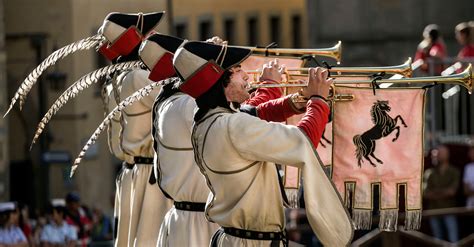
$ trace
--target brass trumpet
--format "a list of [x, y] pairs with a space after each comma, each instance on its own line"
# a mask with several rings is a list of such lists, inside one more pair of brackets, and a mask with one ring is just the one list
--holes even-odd
[[[432, 83], [434, 82], [444, 84], [453, 84], [462, 86], [468, 90], [469, 94], [471, 94], [473, 89], [472, 64], [469, 64], [467, 68], [461, 73], [444, 76], [417, 77], [415, 78], [388, 79], [377, 80], [378, 83], [408, 83], [413, 84], [428, 83]], [[287, 88], [290, 87], [304, 87], [308, 85], [305, 83], [293, 83], [289, 83], [273, 84], [251, 84], [248, 86], [252, 89], [260, 88], [277, 87]], [[336, 85], [353, 84], [367, 84], [372, 83], [372, 80], [359, 80], [337, 80], [333, 83]]]
[[304, 55], [321, 56], [333, 58], [340, 64], [341, 59], [341, 55], [342, 49], [341, 40], [337, 44], [332, 47], [327, 48], [309, 49], [301, 49], [279, 48], [260, 48], [244, 46], [237, 46], [239, 47], [248, 49], [252, 50], [252, 55], [262, 56], [281, 57], [300, 57]]
[[[336, 67], [329, 69], [330, 74], [332, 72], [332, 77], [336, 77], [340, 76], [344, 77], [355, 76], [359, 76], [362, 74], [372, 74], [377, 73], [384, 72], [388, 74], [399, 74], [405, 77], [411, 77], [413, 71], [411, 63], [413, 59], [409, 58], [402, 64], [393, 66], [371, 67]], [[299, 76], [308, 74], [308, 68], [286, 68], [285, 74], [288, 80], [293, 76]], [[256, 70], [251, 70], [246, 72], [255, 78], [262, 71]], [[343, 73], [348, 73], [349, 75]]]

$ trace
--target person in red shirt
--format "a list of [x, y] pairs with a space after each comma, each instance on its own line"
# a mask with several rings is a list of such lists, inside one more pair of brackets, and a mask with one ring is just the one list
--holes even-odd
[[[423, 40], [419, 44], [415, 56], [415, 62], [420, 59], [424, 61], [420, 68], [424, 73], [429, 73], [429, 64], [427, 58], [433, 58], [435, 63], [441, 62], [447, 55], [446, 46], [441, 36], [438, 25], [434, 24], [430, 24], [425, 27], [423, 34]], [[434, 74], [439, 75], [443, 70], [443, 65], [438, 63], [435, 67]]]
[[80, 197], [76, 192], [71, 192], [67, 194], [65, 199], [66, 203], [66, 209], [65, 213], [66, 217], [66, 222], [71, 225], [72, 225], [76, 228], [78, 235], [78, 239], [77, 246], [87, 246], [90, 242], [90, 231], [92, 228], [92, 220], [88, 215], [84, 207], [81, 206], [80, 201]]
[[455, 28], [455, 35], [456, 39], [461, 46], [462, 44], [462, 47], [457, 55], [458, 59], [473, 58], [474, 56], [474, 40], [473, 35], [474, 23], [470, 22], [463, 22], [458, 24]]

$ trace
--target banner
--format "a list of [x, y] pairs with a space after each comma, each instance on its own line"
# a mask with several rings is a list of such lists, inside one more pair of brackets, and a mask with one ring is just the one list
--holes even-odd
[[419, 228], [421, 219], [422, 201], [423, 145], [425, 89], [392, 88], [386, 89], [377, 89], [375, 96], [372, 88], [342, 87], [337, 87], [337, 93], [342, 94], [354, 94], [354, 101], [338, 102], [334, 105], [333, 132], [333, 165], [332, 178], [346, 205], [352, 207], [352, 215], [356, 229], [371, 229], [374, 204], [374, 186], [379, 185], [380, 204], [379, 202], [380, 214], [379, 228], [384, 231], [395, 231], [398, 223], [399, 201], [400, 188], [405, 187], [405, 228], [410, 230]]

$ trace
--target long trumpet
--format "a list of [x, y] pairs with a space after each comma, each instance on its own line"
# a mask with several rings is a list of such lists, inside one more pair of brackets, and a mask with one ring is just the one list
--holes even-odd
[[300, 57], [306, 55], [317, 56], [321, 56], [334, 58], [339, 64], [341, 60], [342, 44], [339, 40], [338, 43], [332, 47], [327, 48], [309, 49], [302, 49], [280, 48], [261, 48], [245, 46], [237, 46], [244, 48], [252, 50], [252, 55], [264, 56], [279, 57]]
[[[472, 66], [470, 63], [467, 68], [461, 73], [444, 76], [417, 77], [415, 78], [388, 79], [383, 79], [377, 80], [377, 83], [408, 83], [412, 84], [431, 83], [435, 82], [439, 84], [453, 84], [462, 86], [468, 90], [469, 94], [471, 94], [473, 89]], [[281, 88], [288, 87], [304, 87], [308, 85], [305, 83], [277, 83], [275, 84], [251, 84], [248, 86], [252, 89], [260, 88], [281, 87]], [[372, 83], [372, 80], [335, 80], [334, 85], [355, 84], [365, 84]]]
[[[353, 75], [360, 76], [360, 74], [371, 74], [383, 72], [387, 74], [399, 74], [405, 77], [411, 77], [413, 72], [411, 63], [412, 59], [409, 57], [403, 64], [392, 66], [370, 67], [334, 67], [329, 70], [330, 74], [332, 72], [331, 76], [336, 77], [340, 76], [345, 77], [351, 76]], [[297, 76], [306, 75], [309, 68], [287, 68], [285, 73], [289, 79], [292, 75]], [[256, 70], [251, 70], [246, 72], [250, 75], [255, 77], [262, 71]], [[347, 73], [346, 75], [342, 73]]]

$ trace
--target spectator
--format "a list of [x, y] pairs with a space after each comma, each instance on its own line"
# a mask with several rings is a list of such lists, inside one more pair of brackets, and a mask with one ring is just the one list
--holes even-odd
[[10, 246], [19, 247], [28, 246], [27, 240], [25, 236], [20, 228], [13, 223], [18, 221], [19, 214], [18, 209], [16, 203], [12, 202], [6, 202], [4, 203], [0, 203], [0, 246]]
[[104, 214], [102, 210], [98, 208], [95, 208], [93, 213], [93, 226], [91, 235], [92, 239], [92, 241], [105, 241], [112, 240], [112, 226], [110, 218]]
[[[441, 36], [438, 26], [435, 24], [431, 24], [426, 26], [423, 32], [423, 40], [419, 44], [415, 56], [415, 62], [421, 59], [423, 63], [420, 68], [423, 72], [427, 73], [431, 71], [429, 71], [429, 65], [427, 59], [431, 58], [435, 60], [434, 62], [439, 62], [447, 56], [447, 50], [444, 42]], [[434, 71], [437, 76], [442, 72], [443, 68], [443, 64], [437, 64]]]
[[460, 59], [469, 58], [473, 58], [474, 56], [474, 46], [473, 29], [474, 27], [467, 22], [463, 22], [458, 24], [455, 28], [455, 35], [456, 39], [458, 42], [462, 47], [457, 56]]
[[[433, 167], [425, 171], [424, 177], [425, 181], [424, 196], [427, 201], [426, 209], [437, 209], [455, 207], [456, 205], [456, 200], [455, 196], [458, 188], [460, 175], [458, 170], [450, 165], [449, 158], [449, 150], [446, 146], [442, 145], [431, 151]], [[433, 234], [436, 238], [445, 239], [442, 233], [447, 232], [447, 239], [451, 242], [458, 242], [458, 228], [456, 216], [452, 215], [446, 215], [444, 216], [434, 216], [430, 218], [430, 223]]]
[[76, 229], [71, 225], [67, 224], [64, 213], [65, 209], [65, 201], [62, 199], [54, 199], [51, 204], [48, 208], [47, 213], [50, 218], [49, 223], [43, 229], [41, 233], [40, 240], [43, 246], [47, 247], [54, 246], [64, 246], [73, 247], [78, 239]]
[[87, 246], [90, 241], [90, 237], [91, 224], [92, 222], [88, 215], [86, 211], [80, 204], [80, 197], [76, 192], [71, 192], [66, 195], [65, 201], [66, 199], [66, 219], [67, 223], [74, 226], [78, 234], [78, 239], [77, 246]]
[[464, 168], [463, 185], [464, 183], [464, 192], [467, 198], [466, 202], [466, 206], [469, 207], [474, 207], [474, 145], [469, 148], [468, 154], [470, 161]]
[[30, 247], [31, 246], [35, 246], [32, 229], [29, 219], [28, 208], [28, 206], [24, 204], [19, 204], [19, 205], [15, 210], [18, 215], [18, 217], [13, 219], [14, 220], [13, 224], [21, 229], [28, 241]]
[[40, 242], [41, 234], [44, 228], [48, 223], [47, 217], [43, 211], [37, 210], [36, 212], [37, 218], [33, 225], [33, 237], [35, 245], [39, 246], [40, 244]]

